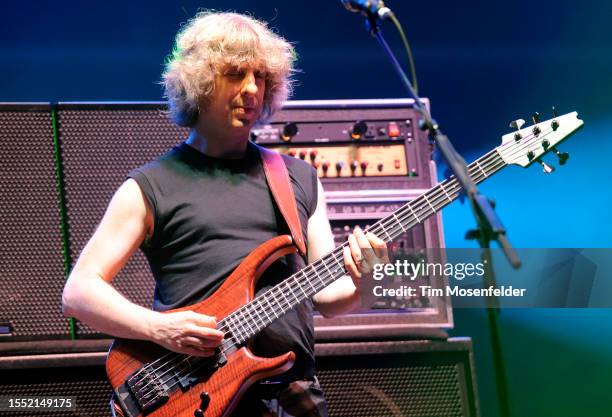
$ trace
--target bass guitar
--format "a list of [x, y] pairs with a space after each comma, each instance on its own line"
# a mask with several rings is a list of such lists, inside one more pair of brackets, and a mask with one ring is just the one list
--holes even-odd
[[[173, 311], [190, 310], [218, 318], [217, 328], [225, 333], [225, 338], [214, 356], [206, 358], [170, 352], [151, 342], [118, 339], [114, 341], [107, 358], [106, 371], [115, 395], [115, 400], [126, 417], [150, 416], [155, 417], [220, 417], [229, 415], [247, 388], [259, 379], [280, 374], [292, 367], [295, 356], [292, 351], [271, 359], [254, 356], [246, 342], [278, 318], [346, 273], [340, 246], [254, 299], [254, 290], [257, 280], [268, 266], [286, 254], [297, 252], [290, 236], [278, 236], [264, 243], [246, 257], [214, 294], [202, 302]], [[475, 183], [480, 183], [511, 163], [525, 167], [537, 162], [541, 163], [547, 173], [552, 169], [540, 159], [545, 153], [554, 152], [563, 166], [570, 155], [558, 151], [556, 146], [584, 124], [575, 111], [532, 126], [523, 128], [524, 121], [518, 120], [510, 124], [518, 130], [503, 136], [501, 145], [467, 166]], [[455, 177], [450, 177], [369, 228], [371, 232], [388, 242], [440, 210], [459, 196], [460, 187]]]

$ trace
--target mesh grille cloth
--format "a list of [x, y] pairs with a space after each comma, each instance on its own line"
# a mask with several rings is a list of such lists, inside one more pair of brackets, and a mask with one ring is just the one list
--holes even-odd
[[[349, 364], [345, 358], [335, 358], [332, 362], [328, 360], [324, 363], [319, 357], [317, 365], [319, 378], [327, 401], [331, 417], [457, 417], [474, 415], [465, 403], [464, 384], [460, 378], [465, 378], [462, 363], [427, 363], [401, 366], [409, 358], [414, 359], [411, 354], [403, 357], [355, 356]], [[440, 352], [439, 359], [443, 356]]]
[[49, 111], [12, 111], [0, 108], [0, 142], [2, 146], [0, 165], [0, 211], [1, 215], [0, 240], [0, 322], [9, 322], [13, 328], [14, 340], [61, 338], [69, 338], [69, 321], [61, 314], [61, 294], [65, 279], [62, 250], [61, 223], [59, 200], [57, 193], [53, 141], [52, 117]]
[[[126, 174], [132, 169], [149, 161], [181, 142], [187, 136], [187, 130], [174, 126], [160, 110], [116, 109], [97, 110], [84, 108], [72, 110], [59, 110], [59, 127], [62, 144], [62, 152], [70, 242], [70, 252], [74, 262], [102, 217], [105, 209], [115, 191], [125, 179]], [[139, 250], [112, 283], [120, 292], [133, 302], [146, 307], [151, 307], [154, 283], [145, 257]], [[78, 329], [79, 335], [96, 335], [95, 331], [80, 323]]]
[[112, 389], [106, 379], [104, 366], [97, 367], [84, 367], [37, 369], [14, 371], [0, 373], [4, 381], [12, 381], [9, 383], [0, 385], [0, 395], [4, 397], [40, 397], [49, 396], [61, 398], [70, 398], [76, 404], [74, 408], [62, 410], [58, 409], [46, 411], [32, 410], [28, 412], [20, 411], [1, 411], [0, 415], [4, 417], [24, 417], [28, 416], [41, 417], [110, 417], [109, 401]]

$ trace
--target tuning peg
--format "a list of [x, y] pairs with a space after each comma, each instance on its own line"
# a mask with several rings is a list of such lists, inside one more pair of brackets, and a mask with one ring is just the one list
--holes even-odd
[[517, 119], [510, 122], [509, 127], [514, 128], [512, 129], [520, 130], [523, 125], [525, 124], [525, 120], [521, 119]]
[[514, 129], [517, 130], [517, 131], [514, 136], [515, 141], [519, 142], [522, 138], [521, 134], [518, 132], [525, 123], [525, 120], [521, 119], [518, 119], [511, 122], [510, 121], [509, 127]]
[[536, 160], [540, 163], [543, 168], [543, 172], [547, 174], [551, 173], [555, 171], [555, 168], [545, 163], [545, 162], [540, 159]]
[[552, 150], [557, 156], [559, 160], [559, 165], [565, 165], [570, 156], [569, 153], [565, 152], [560, 152], [554, 147], [553, 146]]
[[532, 115], [532, 119], [535, 126], [533, 127], [532, 131], [535, 136], [538, 137], [538, 136], [541, 132], [540, 128], [536, 125], [539, 123], [540, 123], [540, 114], [537, 112], [536, 112]]
[[551, 128], [552, 126], [553, 131], [556, 131], [557, 130], [559, 126], [559, 122], [557, 120], [553, 119], [551, 123]]
[[555, 106], [552, 106], [552, 109], [553, 119], [551, 123], [551, 126], [554, 132], [555, 131], [557, 130], [559, 126], [559, 122], [556, 120], [555, 120], [558, 116]]

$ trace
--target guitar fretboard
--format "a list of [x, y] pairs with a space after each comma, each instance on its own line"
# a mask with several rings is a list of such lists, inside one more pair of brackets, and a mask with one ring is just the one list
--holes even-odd
[[[345, 243], [293, 275], [220, 321], [217, 327], [227, 329], [235, 342], [239, 345], [256, 334], [299, 304], [306, 300], [342, 276], [346, 274], [343, 258], [343, 249]], [[460, 195], [461, 187], [456, 178], [452, 176], [408, 203], [390, 215], [380, 220], [367, 229], [388, 243], [417, 224], [421, 223], [455, 200]], [[507, 165], [495, 149], [468, 166], [468, 171], [474, 183], [480, 183]]]

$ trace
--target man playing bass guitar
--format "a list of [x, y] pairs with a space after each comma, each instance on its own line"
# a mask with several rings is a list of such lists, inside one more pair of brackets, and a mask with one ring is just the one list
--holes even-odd
[[[119, 338], [151, 341], [170, 351], [201, 357], [211, 357], [224, 339], [224, 333], [216, 329], [217, 318], [187, 310], [162, 313], [199, 302], [210, 296], [251, 251], [271, 238], [288, 233], [288, 226], [275, 203], [267, 184], [259, 149], [248, 140], [253, 125], [270, 118], [292, 91], [295, 51], [287, 41], [270, 30], [264, 23], [240, 14], [202, 12], [181, 29], [163, 75], [163, 83], [173, 122], [191, 129], [187, 140], [153, 161], [129, 172], [127, 180], [116, 191], [97, 229], [81, 253], [67, 281], [63, 295], [63, 312], [102, 332]], [[284, 374], [252, 385], [233, 411], [233, 416], [327, 416], [326, 405], [315, 375], [312, 312], [314, 307], [325, 316], [333, 316], [355, 310], [360, 304], [360, 280], [363, 262], [374, 264], [374, 250], [379, 256], [386, 246], [377, 236], [355, 229], [344, 251], [344, 262], [348, 273], [272, 323], [250, 342], [254, 354], [268, 357], [292, 351], [296, 354], [295, 364]], [[271, 265], [257, 282], [256, 293], [260, 294], [335, 247], [326, 211], [324, 193], [315, 170], [301, 159], [283, 156], [296, 202], [301, 227], [307, 246], [307, 255], [290, 254]], [[139, 247], [145, 253], [156, 281], [153, 310], [132, 304], [111, 286], [110, 282]]]

